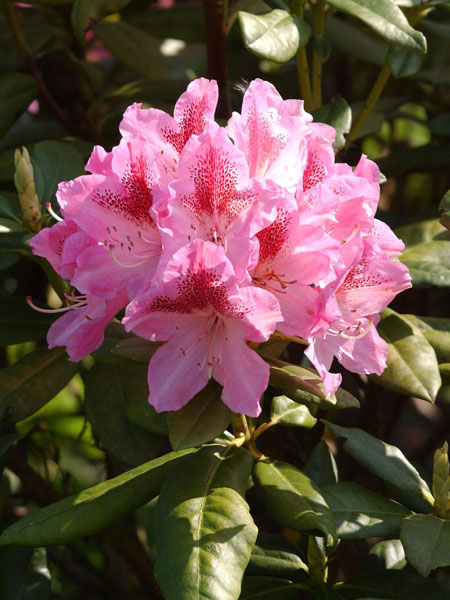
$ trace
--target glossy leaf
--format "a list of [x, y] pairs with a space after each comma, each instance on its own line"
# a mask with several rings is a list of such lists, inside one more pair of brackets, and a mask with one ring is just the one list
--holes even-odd
[[[179, 465], [166, 480], [161, 490], [156, 511], [156, 528], [157, 558], [155, 568], [155, 575], [166, 600], [192, 600], [200, 598], [219, 598], [223, 600], [237, 600], [240, 595], [242, 577], [251, 555], [257, 532], [244, 497], [248, 479], [251, 473], [252, 461], [250, 454], [245, 450], [235, 446], [214, 445], [205, 447]], [[172, 544], [176, 539], [176, 551]]]
[[108, 15], [119, 11], [129, 4], [130, 0], [76, 0], [73, 4], [71, 15], [71, 22], [74, 33], [80, 43], [84, 45], [86, 32], [90, 28], [92, 21], [97, 21]]
[[160, 438], [134, 425], [127, 419], [126, 412], [127, 406], [140, 399], [146, 399], [148, 395], [147, 370], [143, 365], [132, 363], [126, 366], [97, 363], [90, 370], [85, 379], [85, 397], [86, 413], [94, 432], [99, 438], [103, 446], [114, 456], [118, 459], [133, 465], [142, 463], [156, 456], [160, 446]]
[[28, 549], [15, 547], [0, 550], [0, 596], [6, 600], [48, 600], [50, 597], [51, 581], [50, 574], [47, 564], [46, 550], [44, 548]]
[[298, 600], [299, 596], [299, 589], [293, 582], [287, 579], [264, 576], [246, 576], [243, 581], [242, 588], [242, 593], [239, 600], [272, 600], [275, 598], [278, 600]]
[[0, 370], [0, 415], [11, 422], [15, 423], [28, 417], [37, 411], [55, 396], [66, 385], [79, 369], [79, 365], [68, 361], [65, 351], [59, 347], [51, 350], [43, 348], [32, 352], [11, 366]]
[[346, 13], [362, 21], [382, 37], [392, 44], [411, 50], [422, 52], [426, 52], [426, 40], [422, 33], [412, 28], [402, 11], [389, 0], [327, 0], [327, 3], [336, 9]]
[[298, 426], [308, 428], [312, 428], [317, 423], [317, 419], [313, 417], [306, 406], [293, 401], [286, 396], [278, 396], [273, 398], [271, 406], [271, 421], [279, 425], [294, 426]]
[[165, 79], [166, 73], [163, 64], [158, 42], [153, 38], [138, 27], [134, 27], [124, 22], [116, 23], [106, 21], [96, 22], [93, 28], [95, 33], [101, 41], [105, 47], [109, 49], [116, 58], [129, 68], [150, 79]]
[[389, 309], [385, 309], [382, 314], [380, 322], [377, 328], [379, 334], [388, 344], [387, 367], [381, 376], [371, 375], [372, 379], [382, 386], [397, 392], [417, 397], [433, 403], [441, 385], [441, 381], [435, 351], [420, 330], [408, 318]]
[[405, 315], [405, 317], [417, 327], [419, 328], [427, 340], [433, 348], [439, 361], [450, 361], [450, 318], [423, 317], [419, 317], [415, 315]]
[[392, 539], [379, 542], [372, 547], [369, 553], [369, 557], [370, 563], [378, 568], [383, 569], [402, 570], [406, 565], [406, 560], [403, 545], [399, 539]]
[[334, 435], [348, 438], [343, 447], [353, 458], [371, 472], [379, 477], [392, 486], [408, 493], [408, 506], [414, 510], [430, 511], [434, 501], [429, 488], [416, 469], [405, 457], [401, 450], [376, 438], [362, 430], [357, 428], [347, 428], [336, 425], [328, 421], [323, 422]]
[[349, 133], [351, 127], [352, 117], [352, 111], [349, 105], [344, 98], [339, 98], [331, 103], [324, 105], [312, 112], [314, 120], [315, 121], [326, 123], [336, 129], [336, 138], [334, 143], [334, 147], [341, 149], [345, 146], [345, 134]]
[[158, 495], [161, 486], [168, 473], [177, 465], [179, 460], [191, 452], [189, 449], [178, 452], [172, 452], [127, 471], [112, 479], [108, 480], [33, 512], [7, 528], [0, 536], [0, 546], [16, 545], [21, 546], [49, 546], [69, 543], [77, 539], [95, 534], [136, 509]]
[[409, 268], [414, 286], [426, 286], [450, 287], [450, 232], [444, 230], [442, 233], [438, 233], [429, 241], [406, 248], [399, 259]]
[[348, 481], [335, 484], [322, 488], [322, 493], [335, 516], [338, 537], [344, 539], [361, 539], [378, 536], [389, 537], [397, 534], [400, 528], [401, 522], [404, 517], [410, 514], [410, 511], [401, 505], [369, 490], [355, 482]]
[[336, 527], [334, 521], [333, 514], [319, 490], [312, 480], [299, 470], [288, 463], [278, 460], [267, 459], [258, 461], [253, 470], [253, 477], [258, 495], [272, 518], [283, 526], [299, 531], [315, 532], [324, 535], [329, 546], [334, 544], [336, 540]]
[[239, 10], [239, 19], [244, 46], [258, 57], [279, 63], [283, 63], [293, 58], [299, 49], [307, 43], [311, 30], [306, 23], [295, 18], [287, 10], [275, 9], [270, 12], [262, 15], [256, 15]]
[[126, 406], [125, 411], [126, 416], [129, 421], [136, 426], [158, 435], [164, 436], [168, 436], [169, 433], [167, 419], [167, 413], [157, 413], [151, 405], [149, 404], [147, 399], [143, 398]]
[[178, 411], [172, 411], [167, 414], [170, 441], [174, 450], [196, 446], [208, 442], [220, 435], [229, 425], [231, 418], [231, 411], [221, 400], [222, 387], [212, 379], [207, 386]]
[[21, 343], [27, 341], [41, 340], [45, 338], [49, 327], [55, 319], [52, 315], [40, 313], [32, 309], [23, 298], [12, 297], [0, 297], [0, 345], [4, 346]]
[[33, 165], [36, 188], [36, 192], [42, 205], [52, 201], [55, 195], [59, 182], [69, 180], [85, 173], [84, 168], [84, 160], [82, 155], [72, 143], [63, 141], [56, 141], [52, 140], [37, 143], [33, 148], [31, 155]]
[[424, 55], [412, 51], [408, 51], [401, 48], [392, 46], [389, 51], [386, 57], [386, 63], [391, 70], [394, 77], [399, 78], [407, 77], [413, 75], [419, 71], [424, 61]]
[[404, 519], [400, 534], [400, 538], [405, 550], [405, 554], [407, 559], [424, 577], [428, 576], [431, 570], [440, 567], [450, 566], [450, 520], [444, 520], [434, 515], [413, 515]]
[[37, 87], [34, 78], [24, 73], [0, 73], [0, 136], [2, 136], [11, 126], [15, 118], [19, 116], [28, 106], [32, 100], [36, 98], [37, 94]]
[[295, 548], [291, 547], [283, 536], [279, 536], [266, 534], [259, 534], [256, 544], [253, 549], [248, 567], [246, 572], [250, 575], [269, 575], [288, 579], [299, 580], [304, 579], [308, 569], [306, 565], [295, 552]]
[[311, 453], [302, 471], [309, 477], [320, 487], [333, 484], [338, 482], [338, 471], [335, 459], [328, 445], [324, 440], [320, 440]]

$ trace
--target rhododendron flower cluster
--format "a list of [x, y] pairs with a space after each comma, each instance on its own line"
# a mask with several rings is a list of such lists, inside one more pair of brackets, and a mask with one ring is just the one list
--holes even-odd
[[260, 411], [259, 400], [268, 384], [269, 366], [257, 352], [257, 346], [276, 332], [308, 341], [306, 354], [321, 375], [327, 394], [334, 394], [342, 377], [329, 371], [334, 356], [345, 368], [357, 373], [381, 373], [386, 365], [387, 346], [375, 330], [381, 312], [399, 292], [410, 286], [409, 270], [395, 259], [404, 246], [386, 225], [374, 218], [379, 196], [379, 171], [375, 164], [363, 155], [354, 171], [349, 165], [335, 162], [333, 127], [313, 122], [300, 100], [283, 100], [271, 84], [255, 79], [245, 92], [241, 113], [234, 113], [225, 128], [213, 121], [218, 95], [216, 82], [200, 79], [192, 82], [176, 104], [173, 117], [162, 111], [134, 104], [126, 110], [120, 127], [121, 141], [110, 153], [96, 146], [85, 168], [91, 174], [60, 184], [57, 195], [63, 220], [37, 234], [30, 242], [35, 253], [46, 258], [61, 277], [69, 281], [76, 291], [67, 296], [66, 313], [51, 326], [48, 335], [49, 347], [65, 346], [71, 360], [78, 361], [101, 345], [107, 323], [125, 308], [124, 327], [147, 340], [163, 342], [149, 363], [149, 402], [159, 411], [178, 410], [206, 385], [211, 376], [223, 386], [222, 399], [232, 410], [256, 417]]

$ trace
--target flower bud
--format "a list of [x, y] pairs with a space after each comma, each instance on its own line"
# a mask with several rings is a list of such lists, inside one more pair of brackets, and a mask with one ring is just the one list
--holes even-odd
[[29, 154], [24, 146], [21, 150], [16, 148], [15, 157], [15, 165], [16, 169], [14, 177], [15, 186], [18, 192], [22, 213], [23, 222], [31, 232], [37, 232], [40, 230], [41, 212], [40, 202], [35, 190], [34, 173]]
[[441, 448], [435, 451], [434, 458], [433, 483], [433, 491], [435, 500], [434, 505], [435, 513], [440, 517], [446, 519], [450, 519], [450, 479], [448, 453], [448, 445], [446, 441]]

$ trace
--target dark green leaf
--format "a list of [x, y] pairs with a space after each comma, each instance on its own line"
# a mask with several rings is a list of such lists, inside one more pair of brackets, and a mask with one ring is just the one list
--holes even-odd
[[206, 38], [204, 14], [202, 5], [192, 2], [184, 2], [181, 4], [176, 4], [170, 8], [170, 12], [165, 8], [159, 8], [153, 5], [150, 11], [146, 9], [141, 12], [136, 12], [127, 17], [127, 22], [144, 30], [154, 38], [163, 39], [171, 38], [181, 40], [188, 42], [197, 42], [204, 43]]
[[15, 118], [23, 112], [37, 95], [37, 87], [34, 78], [29, 75], [22, 73], [0, 73], [0, 136], [2, 136], [11, 126]]
[[443, 144], [432, 143], [413, 148], [404, 148], [400, 151], [394, 152], [391, 154], [377, 159], [376, 161], [380, 169], [388, 178], [405, 174], [416, 171], [422, 172], [433, 171], [447, 171], [450, 160], [450, 144]]
[[117, 59], [122, 62], [129, 68], [136, 71], [145, 77], [151, 79], [163, 79], [167, 76], [163, 64], [158, 42], [142, 30], [123, 22], [117, 23], [103, 21], [95, 24], [93, 29], [95, 33], [102, 42], [106, 48], [108, 48]]
[[[213, 445], [203, 448], [172, 471], [161, 489], [156, 514], [157, 561], [155, 567], [155, 575], [166, 600], [217, 598], [221, 600], [238, 600], [240, 593], [242, 576], [247, 565], [256, 539], [257, 531], [244, 498], [246, 488], [252, 465], [251, 455], [245, 450], [234, 446]], [[173, 540], [177, 540], [175, 552]]]
[[[441, 136], [450, 136], [450, 113], [444, 113], [437, 116], [430, 120], [429, 124], [430, 130], [433, 134]], [[448, 192], [444, 197], [450, 198], [450, 195], [447, 197]], [[450, 35], [450, 27], [447, 31]]]
[[285, 538], [281, 536], [269, 535], [260, 534], [253, 549], [249, 564], [246, 572], [251, 575], [269, 575], [289, 579], [300, 580], [304, 578], [307, 573], [307, 566], [288, 544]]
[[221, 400], [222, 388], [212, 379], [206, 387], [202, 390], [182, 408], [177, 411], [172, 411], [167, 414], [170, 441], [174, 450], [196, 446], [212, 440], [224, 432], [231, 420], [231, 411]]
[[362, 21], [382, 37], [392, 44], [411, 50], [422, 52], [426, 52], [426, 40], [422, 33], [412, 28], [402, 11], [389, 0], [327, 0], [327, 3], [336, 9], [351, 15], [356, 18]]
[[369, 537], [381, 536], [388, 537], [398, 533], [402, 519], [411, 512], [401, 505], [373, 492], [354, 482], [341, 482], [322, 488], [322, 493], [333, 512], [336, 522], [338, 537], [344, 539], [363, 539]]
[[72, 28], [79, 42], [84, 45], [86, 33], [90, 26], [92, 20], [99, 20], [108, 15], [119, 11], [129, 4], [130, 0], [75, 0], [72, 8], [71, 17]]
[[127, 419], [126, 412], [127, 406], [139, 400], [146, 399], [148, 395], [147, 368], [143, 365], [132, 363], [128, 365], [109, 365], [97, 362], [87, 375], [85, 381], [85, 392], [86, 414], [92, 425], [94, 433], [98, 436], [105, 448], [118, 459], [133, 465], [137, 465], [155, 457], [159, 451], [160, 443], [160, 438], [134, 425]]
[[80, 538], [92, 535], [103, 529], [157, 496], [165, 478], [172, 468], [177, 465], [179, 459], [192, 451], [185, 450], [170, 453], [125, 472], [118, 476], [40, 509], [21, 519], [6, 529], [0, 537], [0, 546], [16, 545], [23, 546], [44, 546], [66, 544]]
[[386, 482], [399, 489], [408, 492], [409, 501], [408, 506], [415, 510], [430, 511], [434, 501], [428, 486], [411, 463], [405, 457], [401, 450], [374, 437], [359, 428], [347, 428], [336, 425], [328, 421], [323, 422], [334, 435], [348, 438], [343, 447], [354, 459], [374, 474], [381, 478]]
[[[0, 214], [6, 217], [19, 221], [21, 221], [21, 213], [18, 195], [15, 195], [15, 202], [11, 199], [4, 196], [0, 196]], [[11, 180], [13, 177], [11, 175]]]
[[4, 434], [0, 434], [0, 457], [5, 454], [12, 444], [17, 441], [20, 437], [18, 434], [14, 433], [6, 433]]
[[414, 315], [405, 315], [406, 318], [422, 331], [423, 334], [433, 348], [439, 361], [450, 361], [450, 318], [422, 317]]
[[256, 15], [239, 10], [239, 19], [244, 46], [258, 57], [279, 63], [283, 63], [289, 60], [307, 43], [311, 30], [306, 23], [295, 18], [287, 10], [275, 9], [263, 15]]
[[350, 130], [352, 119], [352, 112], [350, 107], [344, 98], [339, 98], [332, 103], [324, 105], [312, 112], [314, 120], [315, 121], [326, 123], [336, 129], [336, 139], [333, 146], [341, 150], [345, 144], [345, 136]]
[[328, 445], [324, 440], [320, 440], [311, 453], [302, 471], [320, 487], [333, 484], [338, 482], [338, 469], [333, 455]]
[[278, 396], [273, 398], [271, 406], [271, 422], [275, 422], [279, 425], [294, 426], [298, 426], [308, 428], [312, 428], [317, 423], [317, 418], [313, 417], [306, 406], [295, 402], [285, 396]]
[[9, 233], [22, 232], [26, 232], [24, 225], [16, 220], [10, 218], [0, 217], [0, 234]]
[[31, 153], [34, 170], [36, 188], [36, 192], [42, 205], [52, 201], [58, 186], [61, 181], [67, 181], [85, 173], [84, 168], [84, 160], [82, 155], [72, 143], [63, 141], [52, 141], [39, 142], [35, 145]]
[[23, 420], [37, 411], [55, 396], [66, 385], [79, 369], [79, 365], [68, 361], [65, 351], [59, 347], [51, 350], [45, 349], [39, 349], [30, 353], [10, 367], [0, 370], [0, 415], [14, 423]]
[[389, 67], [396, 78], [401, 78], [413, 75], [419, 71], [424, 61], [424, 56], [415, 52], [405, 50], [402, 48], [392, 46], [389, 51], [386, 58], [386, 63]]
[[375, 38], [368, 32], [363, 30], [352, 23], [347, 22], [334, 16], [330, 16], [326, 19], [325, 28], [325, 35], [330, 42], [333, 48], [356, 58], [361, 61], [376, 65], [380, 67], [384, 64], [387, 51], [389, 47], [381, 40]]
[[[448, 191], [443, 197], [440, 202], [439, 206], [439, 210], [441, 214], [440, 220], [440, 224], [446, 228], [450, 230], [450, 191]], [[450, 114], [449, 116], [449, 125], [450, 123]], [[449, 128], [449, 135], [450, 133], [450, 126]]]
[[388, 345], [387, 367], [380, 376], [372, 375], [372, 379], [382, 386], [397, 392], [420, 398], [433, 403], [441, 385], [441, 381], [435, 351], [419, 329], [403, 315], [396, 313], [390, 309], [385, 309], [382, 314], [380, 322], [377, 328], [378, 332]]
[[384, 571], [381, 577], [379, 571], [371, 573], [364, 573], [351, 578], [337, 588], [348, 600], [358, 600], [374, 598], [383, 598], [387, 600], [429, 600], [444, 600], [448, 594], [448, 586], [432, 581], [426, 579], [408, 570], [404, 572], [392, 570], [390, 571]]
[[45, 338], [49, 327], [55, 319], [52, 315], [40, 313], [31, 309], [24, 299], [13, 297], [2, 297], [0, 300], [0, 345], [4, 346], [8, 345], [21, 343], [27, 341], [39, 340]]
[[279, 460], [265, 459], [258, 462], [254, 467], [253, 476], [257, 492], [270, 516], [281, 525], [300, 531], [316, 532], [325, 535], [328, 545], [333, 545], [336, 540], [336, 529], [332, 512], [314, 482], [299, 470], [287, 463]]
[[433, 515], [413, 515], [404, 519], [400, 534], [400, 538], [405, 550], [406, 558], [424, 577], [428, 576], [431, 570], [440, 567], [450, 566], [450, 520], [445, 520]]
[[272, 577], [258, 576], [247, 576], [243, 578], [242, 589], [242, 593], [239, 600], [275, 600], [299, 600], [299, 589], [293, 582], [286, 579]]
[[442, 233], [438, 233], [429, 241], [411, 247], [407, 247], [399, 259], [409, 268], [412, 279], [415, 286], [428, 286], [433, 285], [441, 287], [450, 287], [450, 232], [444, 230]]
[[9, 548], [0, 550], [0, 596], [6, 600], [48, 600], [50, 597], [50, 589], [51, 585], [50, 574], [47, 564], [46, 552], [45, 548], [28, 549], [22, 548]]
[[392, 539], [379, 542], [372, 547], [369, 553], [369, 558], [370, 564], [381, 570], [387, 569], [400, 570], [406, 566], [406, 560], [403, 545], [399, 539]]
[[108, 324], [105, 330], [103, 343], [100, 348], [93, 353], [95, 359], [106, 364], [121, 365], [127, 365], [132, 364], [129, 359], [114, 351], [118, 344], [122, 341], [135, 338], [134, 334], [126, 332], [123, 325], [117, 321], [113, 321]]
[[137, 336], [133, 335], [122, 339], [111, 348], [112, 353], [135, 361], [144, 363], [148, 365], [150, 359], [161, 344], [158, 342], [151, 342]]
[[128, 420], [135, 425], [152, 433], [167, 437], [169, 433], [166, 412], [161, 413], [157, 413], [149, 403], [147, 399], [141, 399], [126, 406], [125, 413]]

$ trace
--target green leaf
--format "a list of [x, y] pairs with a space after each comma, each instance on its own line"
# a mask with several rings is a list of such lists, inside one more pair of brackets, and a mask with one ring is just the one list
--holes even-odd
[[441, 380], [436, 355], [432, 347], [420, 330], [408, 318], [389, 309], [384, 309], [377, 331], [388, 344], [387, 367], [380, 376], [372, 375], [371, 379], [380, 385], [397, 392], [434, 402], [441, 385]]
[[15, 423], [28, 417], [37, 411], [55, 396], [66, 385], [79, 369], [79, 365], [68, 361], [64, 349], [58, 348], [50, 350], [42, 348], [32, 352], [11, 366], [0, 370], [0, 414], [11, 422]]
[[[450, 189], [443, 197], [440, 202], [439, 206], [439, 210], [441, 214], [440, 220], [440, 224], [446, 228], [446, 229], [450, 229]], [[450, 124], [450, 113], [449, 116], [449, 126]], [[449, 136], [450, 134], [450, 125], [449, 127]]]
[[312, 112], [315, 121], [326, 123], [336, 129], [336, 139], [334, 143], [334, 147], [341, 149], [345, 146], [345, 134], [349, 133], [351, 127], [352, 117], [352, 112], [350, 107], [344, 98], [339, 98], [331, 103], [324, 105]]
[[85, 379], [85, 397], [86, 413], [94, 432], [108, 451], [119, 460], [135, 465], [142, 463], [156, 456], [160, 446], [160, 438], [134, 425], [127, 419], [126, 412], [127, 406], [140, 399], [146, 399], [148, 395], [147, 368], [143, 365], [132, 363], [128, 365], [110, 365], [97, 362], [91, 369]]
[[[4, 196], [0, 196], [0, 214], [4, 216], [12, 219], [18, 221], [16, 222], [21, 222], [21, 213], [18, 195], [14, 195], [15, 197], [15, 202], [11, 199]], [[13, 174], [10, 178], [13, 179]]]
[[[450, 287], [450, 232], [444, 230], [439, 223], [436, 234], [429, 240], [422, 243], [407, 247], [399, 258], [409, 269], [414, 286], [426, 286]], [[403, 232], [400, 228], [399, 235]], [[426, 226], [427, 222], [423, 224]]]
[[299, 600], [299, 589], [295, 584], [287, 579], [263, 576], [245, 576], [242, 585], [242, 593], [239, 600], [275, 600]]
[[197, 394], [180, 410], [168, 412], [167, 417], [170, 441], [174, 450], [196, 446], [212, 440], [221, 434], [229, 425], [231, 418], [231, 411], [221, 400], [222, 387], [212, 379], [206, 387]]
[[37, 96], [38, 92], [34, 78], [29, 75], [22, 73], [0, 73], [0, 136], [6, 133], [12, 124], [15, 118], [20, 115]]
[[[155, 566], [155, 575], [166, 600], [195, 600], [201, 598], [219, 598], [223, 600], [238, 600], [240, 593], [242, 576], [247, 565], [256, 539], [257, 532], [244, 497], [247, 484], [251, 472], [252, 462], [250, 454], [245, 450], [236, 446], [212, 445], [203, 448], [172, 471], [161, 490], [156, 511], [156, 526], [157, 558]], [[172, 540], [176, 540], [175, 552]]]
[[258, 462], [255, 466], [253, 472], [253, 477], [258, 495], [261, 499], [266, 509], [274, 520], [284, 526], [301, 532], [306, 531], [320, 534], [325, 536], [329, 546], [334, 544], [336, 540], [336, 527], [334, 521], [333, 514], [319, 490], [312, 480], [299, 470], [287, 463], [279, 460], [265, 459]]
[[78, 539], [95, 534], [157, 496], [167, 474], [177, 465], [179, 460], [191, 452], [190, 449], [167, 454], [123, 473], [118, 476], [33, 512], [7, 528], [0, 536], [0, 546], [16, 545], [21, 546], [48, 546], [66, 544]]
[[246, 573], [250, 575], [269, 575], [288, 579], [303, 580], [308, 570], [306, 565], [282, 536], [263, 534], [260, 533], [255, 546], [254, 546]]
[[154, 5], [150, 11], [146, 9], [132, 14], [126, 17], [127, 22], [144, 30], [153, 37], [160, 39], [165, 39], [169, 38], [181, 40], [188, 42], [197, 42], [204, 43], [206, 38], [205, 23], [203, 7], [195, 2], [184, 2], [181, 4], [176, 4], [170, 8], [170, 12], [165, 8], [159, 8]]
[[139, 73], [143, 76], [149, 79], [165, 79], [166, 75], [166, 71], [163, 64], [158, 42], [142, 30], [123, 22], [118, 23], [114, 23], [106, 21], [96, 22], [93, 28], [95, 33], [107, 49], [109, 49], [116, 58], [129, 68]]
[[150, 359], [156, 351], [162, 344], [159, 342], [151, 342], [134, 335], [120, 340], [111, 349], [112, 353], [135, 361], [144, 363], [148, 365]]
[[372, 547], [369, 553], [369, 557], [370, 563], [381, 570], [387, 569], [400, 570], [406, 566], [406, 560], [403, 545], [399, 539], [392, 539], [379, 542]]
[[317, 405], [323, 410], [337, 410], [347, 408], [355, 408], [359, 407], [359, 401], [348, 392], [339, 388], [334, 396], [326, 396], [322, 381], [318, 373], [311, 369], [290, 364], [267, 356], [262, 356], [270, 365], [270, 375], [269, 384], [280, 389], [291, 399], [299, 403]]
[[413, 148], [402, 148], [402, 150], [380, 158], [375, 159], [381, 171], [385, 174], [387, 178], [406, 174], [415, 171], [424, 172], [447, 171], [450, 160], [450, 144], [429, 143], [425, 145]]
[[401, 10], [393, 4], [391, 0], [327, 0], [327, 3], [339, 11], [344, 12], [362, 21], [382, 37], [392, 44], [408, 49], [426, 53], [426, 40], [422, 33], [412, 28], [407, 19]]
[[407, 319], [420, 329], [423, 334], [434, 350], [439, 361], [450, 361], [450, 318], [422, 317], [414, 315], [404, 315]]
[[313, 417], [306, 406], [293, 401], [286, 396], [278, 396], [273, 398], [271, 406], [271, 422], [274, 422], [279, 425], [292, 426], [296, 426], [308, 428], [312, 428], [317, 423], [317, 419]]
[[35, 144], [31, 154], [34, 171], [36, 188], [36, 192], [41, 203], [45, 204], [52, 201], [55, 195], [58, 185], [62, 181], [67, 181], [85, 173], [84, 168], [84, 160], [82, 154], [76, 149], [75, 145], [69, 142], [52, 140], [50, 141], [45, 141]]
[[313, 449], [302, 471], [309, 477], [320, 487], [333, 484], [338, 482], [338, 469], [332, 452], [327, 444], [324, 440], [320, 440]]
[[51, 583], [50, 574], [47, 564], [46, 552], [45, 548], [28, 549], [22, 548], [8, 548], [0, 551], [0, 596], [6, 600], [48, 600], [50, 596]]
[[423, 221], [394, 229], [396, 234], [404, 242], [406, 249], [426, 243], [432, 240], [436, 236], [444, 232], [443, 228], [440, 224], [437, 219], [431, 219], [429, 220]]
[[405, 554], [408, 561], [425, 577], [429, 576], [430, 571], [436, 568], [450, 566], [450, 520], [445, 520], [433, 515], [413, 515], [404, 519], [400, 534], [400, 538], [405, 550]]
[[346, 599], [353, 600], [358, 600], [374, 598], [383, 598], [387, 600], [428, 600], [444, 600], [448, 594], [448, 587], [447, 585], [428, 580], [416, 574], [410, 570], [400, 571], [391, 570], [389, 571], [384, 571], [380, 577], [380, 571], [361, 574], [346, 580], [344, 584], [338, 586], [338, 590], [343, 594]]
[[415, 510], [430, 511], [434, 501], [429, 488], [416, 469], [405, 457], [401, 450], [376, 438], [362, 430], [357, 428], [345, 428], [324, 420], [323, 422], [334, 435], [348, 438], [343, 447], [354, 459], [368, 470], [393, 486], [408, 493], [408, 506]]
[[310, 35], [311, 29], [305, 22], [295, 18], [287, 10], [275, 9], [270, 12], [262, 15], [256, 15], [242, 11], [238, 13], [242, 36], [244, 45], [247, 49], [258, 57], [279, 63], [283, 63], [293, 58], [299, 49], [306, 45]]
[[397, 503], [367, 489], [355, 482], [341, 482], [322, 488], [322, 493], [335, 516], [338, 537], [344, 539], [361, 539], [378, 536], [389, 537], [397, 534], [400, 528], [401, 522], [404, 517], [410, 514], [409, 510]]
[[391, 70], [394, 77], [401, 78], [410, 76], [418, 72], [421, 68], [424, 61], [424, 55], [412, 51], [408, 51], [398, 47], [392, 46], [389, 50], [386, 59], [386, 64]]
[[0, 457], [4, 455], [8, 450], [13, 443], [20, 439], [20, 435], [16, 433], [6, 433], [4, 434], [0, 434]]
[[344, 20], [335, 16], [330, 16], [326, 19], [325, 26], [325, 35], [331, 44], [333, 48], [356, 58], [359, 62], [363, 61], [381, 67], [384, 63], [389, 46], [381, 40], [376, 38], [369, 32], [363, 30], [354, 23], [344, 21]]
[[81, 44], [85, 44], [85, 35], [91, 24], [92, 20], [99, 20], [108, 15], [119, 11], [129, 4], [130, 0], [75, 0], [72, 8], [71, 17], [72, 28], [78, 40]]
[[0, 217], [0, 233], [5, 233], [24, 232], [26, 231], [24, 225], [10, 218]]
[[24, 299], [15, 297], [0, 297], [0, 345], [4, 346], [21, 343], [27, 341], [42, 340], [46, 335], [49, 327], [54, 320], [53, 316], [48, 314], [40, 313], [31, 309]]
[[169, 433], [166, 412], [161, 413], [157, 413], [153, 407], [149, 403], [147, 399], [141, 399], [126, 406], [125, 413], [128, 420], [135, 425], [152, 433], [166, 437], [168, 437]]

